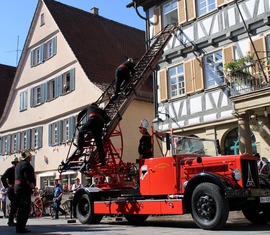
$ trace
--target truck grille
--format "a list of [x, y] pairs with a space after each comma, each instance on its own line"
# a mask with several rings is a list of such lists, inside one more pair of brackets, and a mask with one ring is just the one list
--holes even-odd
[[258, 188], [259, 181], [258, 178], [258, 171], [257, 164], [256, 160], [248, 160], [242, 159], [241, 162], [242, 169], [242, 173], [243, 187], [246, 188]]

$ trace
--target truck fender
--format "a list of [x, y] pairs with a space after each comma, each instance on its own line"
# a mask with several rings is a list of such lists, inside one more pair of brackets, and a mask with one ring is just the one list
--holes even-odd
[[206, 182], [210, 182], [217, 185], [220, 188], [221, 192], [225, 193], [226, 188], [228, 185], [228, 183], [224, 181], [221, 177], [215, 174], [207, 172], [201, 172], [193, 177], [189, 180], [187, 185], [186, 185], [184, 194], [185, 208], [185, 212], [187, 213], [191, 211], [191, 200], [192, 194], [195, 188], [200, 184]]

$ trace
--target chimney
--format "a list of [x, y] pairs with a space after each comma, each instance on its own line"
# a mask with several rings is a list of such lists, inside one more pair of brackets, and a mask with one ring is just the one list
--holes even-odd
[[95, 7], [91, 8], [91, 11], [90, 11], [92, 14], [99, 15], [99, 9]]

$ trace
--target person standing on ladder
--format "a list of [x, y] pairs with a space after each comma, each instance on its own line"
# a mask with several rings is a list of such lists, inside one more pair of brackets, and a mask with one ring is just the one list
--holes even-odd
[[100, 161], [103, 166], [106, 165], [104, 149], [103, 150], [102, 135], [103, 129], [105, 124], [109, 123], [111, 119], [110, 118], [103, 109], [99, 108], [96, 103], [92, 103], [92, 104], [78, 114], [78, 116], [77, 120], [80, 121], [83, 116], [87, 113], [88, 121], [80, 128], [78, 136], [78, 144], [77, 149], [74, 156], [78, 156], [82, 155], [85, 138], [85, 134], [89, 133], [93, 136], [98, 152]]
[[112, 99], [113, 101], [117, 99], [119, 95], [120, 89], [123, 82], [124, 82], [123, 88], [125, 85], [125, 83], [127, 83], [135, 72], [133, 60], [132, 58], [128, 58], [127, 60], [118, 66], [115, 72], [115, 91], [113, 97], [112, 95]]

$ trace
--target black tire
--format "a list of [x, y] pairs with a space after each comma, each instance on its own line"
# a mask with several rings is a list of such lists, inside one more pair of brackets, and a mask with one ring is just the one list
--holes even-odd
[[131, 224], [135, 225], [143, 223], [149, 216], [150, 215], [146, 215], [142, 214], [144, 215], [130, 214], [125, 214], [124, 216], [127, 221]]
[[270, 205], [268, 204], [262, 204], [253, 202], [249, 207], [248, 207], [242, 210], [243, 213], [246, 219], [250, 221], [251, 223], [256, 224], [265, 224], [269, 222], [270, 220]]
[[192, 197], [191, 203], [192, 211], [192, 216], [196, 224], [201, 228], [207, 230], [213, 230], [218, 229], [223, 226], [226, 222], [228, 218], [229, 212], [229, 206], [228, 201], [225, 196], [221, 194], [220, 189], [218, 186], [212, 183], [202, 183], [197, 186], [193, 192]]
[[94, 205], [89, 195], [85, 194], [83, 194], [79, 199], [76, 206], [76, 211], [77, 219], [83, 224], [97, 224], [102, 220], [103, 216], [104, 215], [100, 215], [94, 214]]

